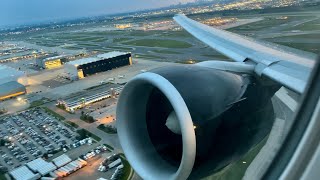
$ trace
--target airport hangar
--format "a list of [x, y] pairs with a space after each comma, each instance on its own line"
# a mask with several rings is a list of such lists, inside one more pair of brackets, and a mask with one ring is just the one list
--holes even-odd
[[71, 80], [74, 80], [81, 79], [87, 76], [106, 71], [121, 67], [123, 66], [132, 65], [132, 58], [131, 53], [127, 52], [123, 52], [113, 51], [115, 52], [103, 53], [105, 54], [100, 54], [95, 57], [86, 58], [68, 62], [68, 63], [64, 64], [64, 68], [66, 73]]
[[3, 65], [0, 64], [0, 101], [3, 100], [21, 95], [26, 93], [26, 89], [25, 86], [28, 83], [26, 75], [24, 72], [16, 70], [16, 69]]
[[56, 68], [62, 66], [62, 64], [67, 60], [65, 59], [69, 56], [67, 55], [61, 55], [59, 56], [50, 57], [43, 59], [38, 59], [36, 60], [36, 64], [40, 67], [44, 68], [45, 69], [51, 69]]

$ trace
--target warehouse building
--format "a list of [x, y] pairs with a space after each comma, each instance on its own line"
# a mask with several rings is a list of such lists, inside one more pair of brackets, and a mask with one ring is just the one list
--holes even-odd
[[67, 164], [72, 161], [70, 157], [68, 155], [64, 154], [61, 155], [53, 159], [52, 161], [57, 167], [61, 167]]
[[31, 169], [33, 172], [41, 174], [43, 176], [44, 176], [57, 169], [57, 168], [52, 162], [48, 162], [42, 159], [43, 158], [39, 158], [37, 159], [36, 159], [32, 161], [31, 161], [26, 164], [29, 169]]
[[45, 69], [51, 69], [56, 68], [61, 66], [64, 61], [65, 63], [65, 61], [68, 56], [66, 55], [61, 55], [59, 56], [50, 57], [43, 59], [38, 59], [36, 60], [36, 64], [40, 67], [44, 68]]
[[27, 85], [28, 84], [26, 74], [23, 72], [7, 66], [1, 65], [0, 66], [0, 100], [4, 100], [10, 98], [21, 95], [26, 93], [26, 90], [25, 85]]
[[35, 180], [40, 178], [42, 176], [38, 173], [34, 173], [29, 169], [25, 166], [21, 166], [21, 167], [15, 169], [9, 172], [9, 173], [13, 179], [18, 180]]
[[26, 87], [21, 84], [15, 81], [11, 81], [0, 85], [0, 101], [3, 100], [7, 99], [21, 95], [25, 94], [26, 92]]
[[98, 55], [95, 57], [86, 58], [73, 61], [66, 63], [64, 67], [66, 72], [71, 80], [81, 79], [87, 76], [106, 71], [114, 69], [120, 67], [133, 64], [132, 63], [132, 58], [131, 53], [118, 52], [117, 51]]
[[52, 180], [56, 179], [60, 179], [82, 168], [87, 165], [86, 161], [79, 158], [75, 160], [72, 161], [68, 155], [64, 154], [63, 154], [58, 157], [53, 159], [52, 162], [48, 162], [41, 158], [38, 158], [29, 162], [22, 166], [14, 169], [9, 172], [9, 176], [10, 175], [12, 179], [19, 180], [30, 180], [43, 179], [48, 180], [48, 179]]

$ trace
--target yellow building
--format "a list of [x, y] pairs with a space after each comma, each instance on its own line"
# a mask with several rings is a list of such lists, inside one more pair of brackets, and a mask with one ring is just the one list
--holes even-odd
[[44, 64], [44, 68], [47, 69], [51, 69], [56, 68], [61, 66], [62, 64], [60, 59], [54, 59], [56, 60], [45, 61]]
[[62, 59], [66, 58], [68, 56], [64, 55], [60, 55], [60, 56], [51, 57], [43, 59], [41, 59], [37, 60], [37, 65], [45, 69], [51, 69], [60, 67], [62, 64]]

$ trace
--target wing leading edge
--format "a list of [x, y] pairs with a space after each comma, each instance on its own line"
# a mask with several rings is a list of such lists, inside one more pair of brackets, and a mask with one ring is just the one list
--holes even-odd
[[187, 17], [179, 14], [174, 17], [174, 20], [195, 37], [204, 43], [221, 53], [237, 62], [252, 62], [256, 65], [254, 71], [260, 76], [264, 75], [277, 82], [298, 93], [302, 94], [304, 90], [312, 69], [315, 63], [315, 60], [300, 56], [290, 52], [283, 51], [274, 44], [274, 46], [267, 45], [249, 38], [223, 30], [218, 29], [202, 24]]

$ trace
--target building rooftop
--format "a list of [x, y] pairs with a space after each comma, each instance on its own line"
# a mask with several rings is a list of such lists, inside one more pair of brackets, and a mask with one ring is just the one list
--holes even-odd
[[80, 59], [66, 63], [72, 65], [77, 66], [90, 63], [95, 62], [101, 60], [101, 58], [94, 57], [91, 57], [87, 58]]
[[59, 59], [66, 57], [68, 57], [68, 55], [60, 55], [58, 56], [50, 57], [43, 59], [43, 61], [47, 61]]
[[107, 59], [115, 57], [122, 55], [129, 54], [125, 52], [113, 51], [115, 52], [111, 52], [97, 55], [96, 57], [92, 57], [80, 59], [66, 63], [72, 65], [77, 66], [90, 63], [98, 61], [103, 59]]
[[128, 54], [128, 52], [124, 52], [114, 51], [112, 52], [106, 53], [97, 55], [98, 58], [102, 58], [106, 59], [116, 57], [122, 55]]
[[53, 159], [52, 162], [58, 167], [60, 167], [72, 161], [70, 157], [68, 155], [64, 154], [61, 155]]
[[9, 95], [10, 94], [18, 92], [24, 91], [26, 90], [25, 86], [15, 81], [10, 81], [12, 82], [3, 83], [5, 84], [0, 84], [0, 97]]
[[39, 172], [41, 175], [45, 175], [52, 171], [56, 170], [57, 168], [54, 164], [50, 162], [50, 163], [46, 161], [41, 158], [38, 158], [34, 160], [29, 162], [26, 164], [31, 170], [35, 172]]
[[10, 175], [16, 180], [30, 180], [37, 179], [41, 177], [39, 173], [35, 174], [25, 166], [20, 166], [22, 167], [19, 167], [9, 172]]
[[23, 56], [32, 55], [33, 51], [31, 50], [26, 50], [28, 51], [24, 51], [10, 54], [6, 55], [0, 57], [0, 62], [5, 60], [7, 59]]

